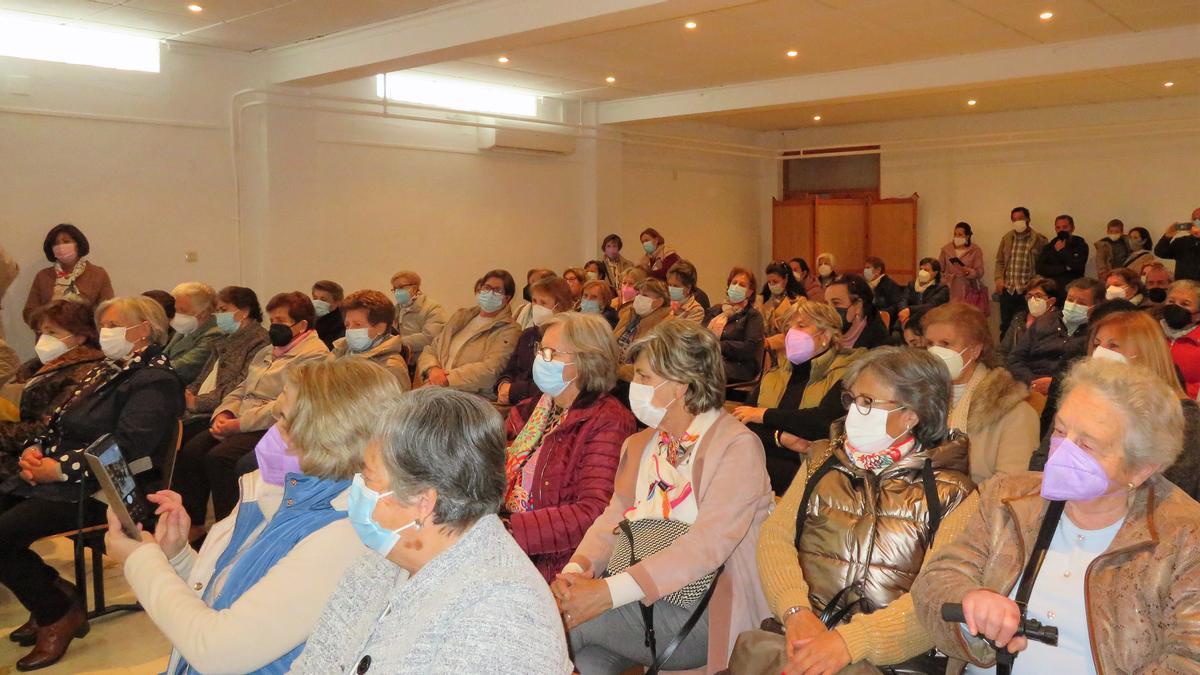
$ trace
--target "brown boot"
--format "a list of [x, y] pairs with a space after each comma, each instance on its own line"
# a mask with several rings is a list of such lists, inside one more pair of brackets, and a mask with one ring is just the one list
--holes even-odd
[[21, 646], [32, 646], [36, 643], [38, 625], [32, 615], [31, 615], [27, 622], [9, 634], [9, 639]]
[[25, 672], [47, 667], [59, 661], [65, 653], [73, 638], [85, 636], [90, 629], [86, 613], [82, 606], [74, 598], [71, 607], [65, 615], [56, 622], [38, 628], [36, 644], [33, 650], [17, 662], [16, 667], [18, 671]]

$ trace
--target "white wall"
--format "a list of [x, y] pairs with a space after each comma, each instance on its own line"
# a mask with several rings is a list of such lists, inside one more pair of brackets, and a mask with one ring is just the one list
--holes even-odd
[[1009, 211], [1019, 204], [1031, 209], [1034, 228], [1045, 234], [1053, 234], [1053, 217], [1064, 212], [1075, 217], [1077, 233], [1091, 242], [1103, 235], [1108, 219], [1121, 218], [1128, 227], [1146, 226], [1156, 239], [1170, 222], [1189, 219], [1191, 210], [1200, 205], [1196, 159], [1200, 152], [1200, 97], [1177, 98], [940, 118], [880, 124], [842, 126], [780, 134], [772, 140], [787, 148], [866, 143], [881, 143], [881, 195], [885, 197], [919, 193], [919, 252], [934, 256], [951, 237], [954, 224], [961, 220], [973, 224], [975, 240], [987, 253], [989, 266], [1003, 234], [1010, 227]]

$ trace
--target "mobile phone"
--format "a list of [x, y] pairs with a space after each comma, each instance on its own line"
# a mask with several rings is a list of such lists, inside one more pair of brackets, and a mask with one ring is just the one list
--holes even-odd
[[132, 538], [140, 540], [141, 536], [137, 527], [137, 523], [143, 523], [149, 528], [153, 513], [153, 509], [139, 487], [113, 434], [106, 434], [84, 450], [84, 456], [94, 476], [98, 479], [105, 501], [117, 516], [126, 534]]
[[1193, 222], [1187, 221], [1189, 222], [1180, 222], [1175, 224], [1175, 229], [1180, 232], [1185, 231], [1190, 231], [1193, 227]]

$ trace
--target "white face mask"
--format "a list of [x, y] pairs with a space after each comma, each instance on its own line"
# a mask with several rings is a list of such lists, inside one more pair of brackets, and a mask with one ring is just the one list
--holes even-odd
[[72, 242], [69, 243], [57, 244], [52, 247], [52, 251], [56, 259], [64, 265], [73, 265], [77, 260], [77, 245]]
[[868, 267], [864, 269], [863, 275], [865, 280], [869, 282], [874, 280], [875, 276], [875, 269]]
[[553, 310], [537, 304], [531, 304], [531, 321], [534, 326], [541, 326], [555, 314]]
[[1109, 286], [1106, 290], [1106, 300], [1126, 299], [1126, 293], [1124, 288], [1119, 286]]
[[833, 268], [828, 264], [821, 264], [818, 268], [819, 276], [828, 277], [833, 274]]
[[787, 287], [783, 284], [769, 284], [769, 288], [772, 296], [775, 297], [784, 296]]
[[1122, 363], [1128, 363], [1127, 357], [1121, 353], [1103, 346], [1097, 346], [1093, 351], [1092, 358], [1097, 359], [1114, 361]]
[[1107, 239], [1113, 242], [1117, 241], [1121, 238], [1121, 234], [1117, 233], [1118, 234], [1109, 233], [1107, 235]]
[[113, 328], [100, 328], [99, 339], [101, 348], [106, 357], [113, 361], [118, 361], [126, 357], [132, 352], [134, 345], [126, 339], [127, 327], [115, 327]]
[[186, 335], [195, 331], [198, 326], [198, 319], [192, 315], [180, 313], [176, 313], [175, 317], [172, 318], [170, 322], [171, 327], [178, 333]]
[[1027, 305], [1029, 314], [1036, 318], [1045, 314], [1049, 307], [1049, 303], [1046, 298], [1035, 297], [1027, 299]]
[[35, 346], [36, 353], [40, 361], [44, 364], [48, 363], [62, 355], [71, 349], [63, 340], [47, 334], [43, 334], [39, 338]]
[[1019, 234], [1025, 232], [1028, 228], [1028, 223], [1023, 220], [1018, 220], [1013, 223], [1013, 230]]
[[967, 241], [966, 237], [954, 237], [953, 240], [955, 247], [960, 248], [965, 248]]
[[[867, 415], [861, 415], [853, 404], [845, 417], [845, 427], [848, 443], [859, 453], [877, 453], [891, 446], [900, 436], [892, 437], [887, 430], [887, 424], [891, 411], [881, 409], [873, 407]], [[902, 406], [895, 410], [903, 410]]]
[[[670, 407], [675, 402], [675, 398], [664, 407], [655, 406], [652, 402], [653, 397], [658, 387], [635, 382], [631, 382], [629, 390], [630, 407], [637, 419], [650, 428], [654, 429], [658, 428]], [[658, 385], [662, 387], [663, 382]]]
[[949, 371], [952, 380], [957, 380], [965, 368], [967, 364], [964, 360], [962, 355], [966, 348], [959, 352], [956, 352], [948, 348], [934, 345], [928, 348], [929, 353], [941, 359], [946, 365]]
[[645, 316], [653, 311], [653, 300], [647, 296], [639, 294], [633, 300], [633, 309], [638, 316]]
[[922, 284], [928, 284], [932, 278], [932, 274], [928, 270], [922, 269], [917, 273], [917, 281]]

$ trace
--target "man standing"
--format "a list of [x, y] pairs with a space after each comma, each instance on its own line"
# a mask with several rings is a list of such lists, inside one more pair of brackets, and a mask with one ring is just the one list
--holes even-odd
[[1020, 206], [1013, 209], [1010, 214], [1012, 229], [1005, 234], [998, 249], [995, 262], [995, 286], [1001, 313], [1000, 333], [1004, 334], [1014, 315], [1025, 308], [1025, 289], [1034, 274], [1038, 257], [1048, 241], [1045, 236], [1032, 230], [1030, 223], [1030, 215], [1027, 208]]
[[1177, 280], [1187, 279], [1200, 281], [1200, 208], [1196, 208], [1191, 215], [1192, 219], [1190, 223], [1176, 223], [1169, 226], [1155, 247], [1154, 253], [1158, 258], [1176, 260], [1175, 275]]
[[1084, 275], [1089, 253], [1089, 247], [1084, 239], [1074, 235], [1075, 228], [1073, 217], [1065, 214], [1057, 217], [1054, 224], [1056, 237], [1043, 248], [1038, 258], [1036, 266], [1037, 274], [1055, 281], [1059, 289], [1059, 305], [1064, 301], [1068, 284]]

